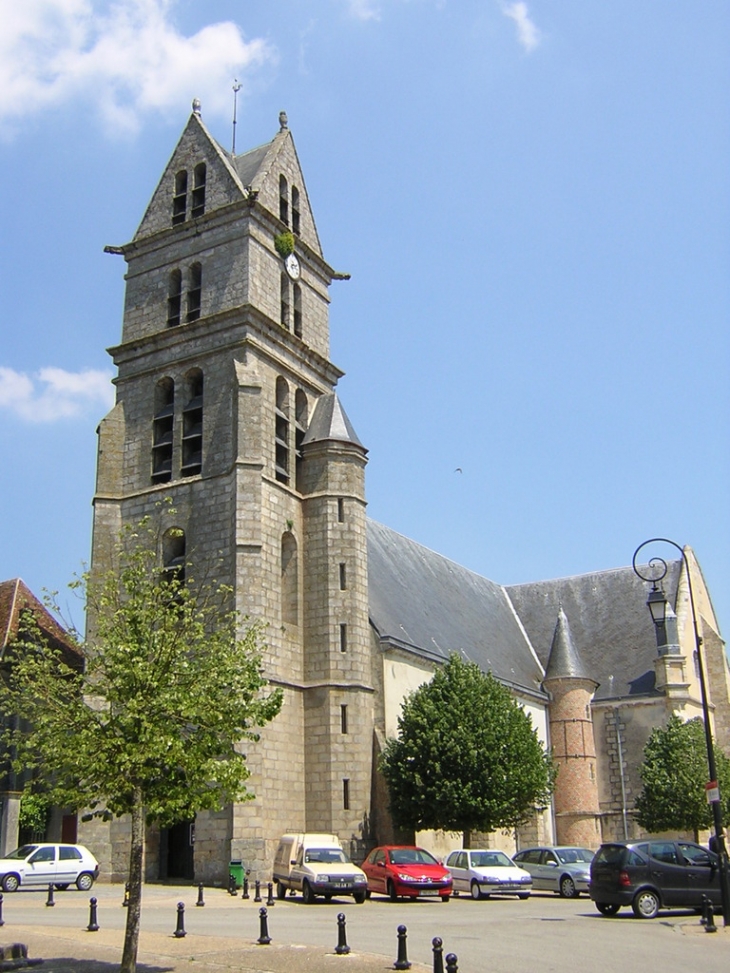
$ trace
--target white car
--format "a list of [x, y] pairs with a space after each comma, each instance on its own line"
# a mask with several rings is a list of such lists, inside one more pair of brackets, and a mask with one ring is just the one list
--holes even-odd
[[518, 866], [503, 852], [496, 850], [482, 850], [464, 849], [451, 852], [444, 864], [452, 875], [454, 891], [469, 892], [474, 900], [487, 898], [492, 894], [503, 894], [516, 895], [521, 899], [528, 899], [532, 886], [532, 878], [528, 872]]
[[99, 865], [94, 857], [85, 847], [78, 845], [43, 843], [23, 845], [0, 860], [0, 884], [5, 892], [14, 892], [21, 886], [47, 886], [51, 884], [60, 890], [64, 890], [74, 882], [79, 890], [88, 892], [99, 875]]

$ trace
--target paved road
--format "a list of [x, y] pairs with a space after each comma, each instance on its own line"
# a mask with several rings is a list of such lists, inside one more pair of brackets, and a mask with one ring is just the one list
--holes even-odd
[[[590, 973], [642, 973], [659, 968], [664, 973], [726, 973], [730, 965], [730, 936], [721, 927], [717, 936], [705, 933], [695, 915], [686, 912], [661, 914], [657, 920], [637, 920], [628, 909], [611, 919], [599, 916], [589, 899], [563, 900], [551, 895], [535, 894], [526, 902], [506, 898], [477, 902], [461, 897], [446, 904], [428, 900], [393, 904], [376, 896], [359, 907], [350, 898], [305, 907], [299, 898], [278, 902], [269, 911], [268, 924], [274, 947], [252, 947], [260, 931], [259, 909], [262, 904], [231, 897], [223, 890], [206, 889], [204, 908], [196, 908], [197, 888], [153, 885], [144, 887], [141, 959], [157, 970], [189, 971], [314, 969], [341, 965], [350, 973], [356, 971], [355, 957], [335, 957], [338, 912], [346, 914], [348, 942], [356, 955], [377, 954], [370, 965], [363, 959], [360, 969], [391, 969], [397, 954], [397, 926], [406, 925], [409, 960], [432, 969], [432, 938], [441, 936], [445, 951], [458, 954], [460, 973], [561, 973], [566, 967], [586, 969]], [[46, 892], [21, 891], [4, 895], [1, 943], [29, 940], [32, 955], [50, 957], [48, 950], [63, 947], [67, 956], [76, 943], [80, 959], [93, 956], [96, 948], [100, 959], [114, 958], [126, 917], [120, 886], [98, 885], [91, 892], [98, 898], [99, 933], [88, 933], [89, 893], [56, 892], [54, 908], [45, 907]], [[316, 946], [309, 955], [303, 949], [296, 965], [284, 963], [282, 946]], [[178, 901], [185, 902], [186, 939], [174, 939]], [[77, 965], [74, 969], [92, 971], [91, 967]]]

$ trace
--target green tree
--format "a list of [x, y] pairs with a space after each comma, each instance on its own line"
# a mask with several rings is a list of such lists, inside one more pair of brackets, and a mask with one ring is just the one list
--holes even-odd
[[536, 809], [548, 805], [555, 775], [551, 757], [542, 746], [530, 717], [491, 673], [484, 675], [477, 665], [464, 662], [455, 653], [432, 679], [406, 698], [398, 722], [398, 737], [387, 742], [379, 765], [389, 788], [391, 814], [396, 825], [411, 830], [440, 829], [464, 832], [464, 844], [469, 844], [471, 830], [489, 832], [500, 828], [515, 827], [526, 821]]
[[232, 591], [216, 584], [195, 584], [180, 573], [160, 571], [157, 553], [159, 539], [148, 519], [122, 535], [116, 569], [99, 578], [86, 574], [73, 583], [84, 596], [91, 623], [84, 673], [74, 672], [36, 630], [17, 643], [4, 664], [4, 679], [0, 680], [0, 709], [20, 717], [23, 730], [9, 733], [6, 743], [17, 748], [16, 767], [31, 770], [52, 803], [107, 816], [130, 815], [129, 900], [121, 973], [135, 973], [140, 921], [145, 823], [158, 822], [164, 826], [193, 817], [201, 809], [219, 809], [231, 802], [252, 798], [244, 783], [249, 776], [241, 741], [258, 739], [258, 729], [275, 717], [281, 707], [281, 690], [266, 692], [261, 662], [262, 636], [260, 627], [252, 624], [241, 634], [241, 620], [230, 609]]
[[[700, 831], [710, 828], [713, 823], [712, 809], [707, 801], [705, 787], [709, 777], [704, 722], [700, 717], [684, 722], [677, 716], [672, 716], [665, 727], [653, 729], [644, 749], [644, 758], [640, 773], [644, 788], [636, 801], [636, 819], [641, 826], [651, 833], [670, 831], [692, 831], [696, 841]], [[715, 759], [720, 788], [722, 817], [724, 825], [730, 820], [730, 759], [716, 746]]]

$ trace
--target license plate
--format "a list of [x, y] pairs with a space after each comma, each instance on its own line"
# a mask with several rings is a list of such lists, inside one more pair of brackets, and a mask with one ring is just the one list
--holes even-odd
[[420, 890], [418, 893], [419, 896], [426, 896], [435, 894], [437, 894], [433, 892], [428, 890]]

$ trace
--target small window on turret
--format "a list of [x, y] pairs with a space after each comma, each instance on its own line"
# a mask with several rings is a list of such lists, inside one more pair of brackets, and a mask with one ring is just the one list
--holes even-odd
[[193, 219], [198, 218], [204, 215], [205, 209], [206, 175], [206, 163], [199, 163], [194, 170], [194, 186], [192, 196], [192, 204], [191, 215]]
[[279, 179], [279, 202], [280, 218], [288, 227], [289, 223], [288, 183], [285, 176], [282, 174]]
[[340, 652], [347, 652], [347, 623], [341, 623], [339, 627]]
[[172, 225], [177, 225], [185, 221], [187, 212], [187, 198], [188, 176], [187, 171], [183, 170], [177, 173], [175, 177], [174, 193], [173, 198]]

